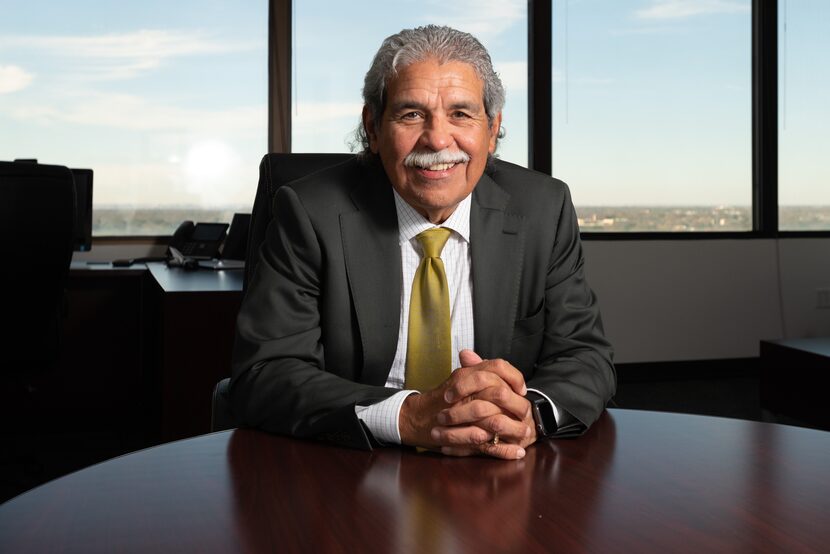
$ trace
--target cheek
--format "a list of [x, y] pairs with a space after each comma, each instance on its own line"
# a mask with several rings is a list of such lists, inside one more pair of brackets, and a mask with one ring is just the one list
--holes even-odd
[[466, 152], [472, 155], [486, 151], [489, 151], [494, 143], [491, 139], [490, 133], [485, 131], [478, 130], [474, 133], [465, 134], [464, 136], [456, 138], [456, 143]]
[[403, 135], [396, 138], [394, 145], [395, 154], [396, 158], [402, 161], [409, 154], [417, 149], [417, 140], [407, 135]]

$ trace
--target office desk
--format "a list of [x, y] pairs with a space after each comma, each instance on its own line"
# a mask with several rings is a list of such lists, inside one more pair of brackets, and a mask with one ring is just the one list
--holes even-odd
[[[100, 420], [103, 412], [117, 426], [127, 420], [119, 415], [129, 405], [129, 425], [143, 427], [142, 434], [150, 444], [200, 435], [209, 431], [212, 389], [219, 380], [229, 375], [236, 317], [242, 298], [243, 270], [188, 270], [167, 267], [164, 263], [137, 264], [129, 268], [114, 268], [109, 264], [72, 263], [69, 284], [69, 309], [64, 328], [66, 351], [59, 374], [74, 382], [81, 381], [84, 387], [72, 396], [81, 409], [90, 411], [88, 421]], [[60, 411], [74, 413], [78, 408], [67, 408]]]
[[363, 452], [243, 430], [216, 433], [165, 445], [109, 461], [42, 486], [0, 506], [0, 552], [144, 552], [522, 552], [798, 552], [826, 550], [830, 542], [830, 434], [807, 429], [721, 418], [611, 409], [583, 438], [545, 442], [530, 448], [523, 461], [444, 457], [394, 448]]
[[[55, 369], [42, 374], [35, 386], [42, 397], [32, 408], [33, 416], [42, 420], [42, 427], [54, 432], [72, 431], [105, 425], [114, 430], [136, 432], [142, 424], [142, 394], [144, 390], [147, 359], [143, 348], [144, 324], [143, 311], [146, 269], [142, 267], [124, 268], [73, 263], [68, 277], [65, 315], [62, 319], [60, 356]], [[17, 411], [15, 425], [27, 420], [26, 413]], [[21, 399], [28, 404], [34, 400], [27, 396]]]
[[218, 381], [231, 375], [231, 357], [235, 331], [236, 318], [242, 299], [243, 270], [201, 270], [190, 271], [179, 268], [169, 268], [163, 263], [148, 263], [147, 267], [156, 286], [151, 288], [153, 300], [149, 305], [159, 312], [150, 316], [159, 324], [150, 334], [152, 342], [157, 345], [155, 362], [161, 393], [161, 441], [170, 441], [199, 435], [210, 431], [212, 391]]
[[164, 263], [147, 263], [146, 267], [163, 291], [172, 294], [178, 294], [196, 292], [203, 292], [236, 294], [242, 291], [244, 271], [243, 269], [228, 269], [218, 270], [202, 269], [189, 271], [179, 268], [170, 268]]
[[827, 394], [830, 389], [830, 337], [769, 340], [761, 341], [760, 348], [761, 365], [760, 388], [762, 408], [773, 413], [794, 418], [809, 425], [830, 431], [830, 413], [827, 408], [826, 401]]

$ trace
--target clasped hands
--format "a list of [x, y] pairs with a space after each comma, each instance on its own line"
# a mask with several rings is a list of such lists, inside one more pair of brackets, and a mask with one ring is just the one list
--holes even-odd
[[[440, 386], [432, 390], [408, 396], [402, 405], [399, 421], [402, 444], [437, 450], [446, 455], [465, 456], [482, 454], [503, 459], [519, 459], [525, 457], [525, 448], [536, 441], [536, 431], [529, 401], [525, 397], [527, 390], [522, 373], [504, 360], [484, 360], [471, 350], [461, 350], [460, 355], [461, 366]], [[492, 441], [497, 434], [499, 439], [495, 445]]]

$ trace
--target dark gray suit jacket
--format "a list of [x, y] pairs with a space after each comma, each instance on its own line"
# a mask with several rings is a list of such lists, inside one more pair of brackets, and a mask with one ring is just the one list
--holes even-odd
[[[391, 185], [381, 167], [352, 160], [288, 184], [275, 193], [274, 215], [238, 317], [230, 395], [234, 413], [244, 424], [275, 433], [309, 437], [356, 447], [369, 447], [370, 442], [354, 411], [355, 404], [368, 405], [389, 397], [397, 391], [384, 386], [395, 354], [401, 307], [401, 265], [397, 219]], [[474, 189], [471, 210], [471, 249], [476, 352], [486, 359], [503, 358], [523, 372], [528, 387], [541, 390], [587, 428], [595, 421], [615, 391], [616, 381], [611, 348], [604, 337], [596, 298], [584, 279], [582, 247], [567, 185], [548, 176], [496, 159]]]

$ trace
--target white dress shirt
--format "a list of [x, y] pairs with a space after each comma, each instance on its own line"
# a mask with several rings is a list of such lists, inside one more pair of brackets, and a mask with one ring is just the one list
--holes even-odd
[[[411, 206], [393, 189], [398, 220], [402, 267], [402, 280], [400, 320], [396, 352], [386, 384], [389, 388], [404, 389], [406, 352], [408, 339], [409, 309], [412, 283], [423, 254], [420, 244], [415, 237], [423, 231], [437, 227], [444, 227], [452, 231], [441, 253], [447, 278], [450, 302], [452, 353], [452, 370], [460, 367], [459, 350], [474, 348], [474, 332], [472, 298], [471, 261], [469, 245], [471, 194], [462, 200], [448, 219], [440, 225], [432, 224]], [[401, 442], [398, 423], [401, 406], [405, 398], [416, 391], [402, 390], [389, 398], [367, 407], [356, 407], [358, 417], [365, 422], [375, 438], [380, 442], [397, 444]]]

